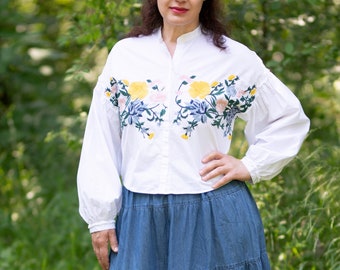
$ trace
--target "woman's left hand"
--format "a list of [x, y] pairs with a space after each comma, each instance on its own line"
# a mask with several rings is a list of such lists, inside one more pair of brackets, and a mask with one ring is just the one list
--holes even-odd
[[209, 154], [202, 159], [202, 163], [205, 165], [200, 172], [203, 181], [208, 181], [216, 177], [221, 175], [223, 176], [218, 182], [213, 185], [213, 188], [216, 189], [234, 180], [247, 181], [252, 180], [249, 172], [245, 166], [242, 161], [232, 156], [215, 151]]

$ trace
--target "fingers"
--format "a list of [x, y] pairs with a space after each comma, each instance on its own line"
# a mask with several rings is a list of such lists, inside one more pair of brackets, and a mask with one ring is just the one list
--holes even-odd
[[230, 170], [229, 166], [231, 165], [231, 156], [225, 155], [219, 152], [212, 152], [212, 153], [206, 156], [202, 159], [202, 163], [205, 164], [205, 165], [200, 172], [203, 181], [207, 181], [220, 175], [225, 175]]
[[215, 178], [215, 177], [222, 176], [217, 183], [214, 184], [213, 187], [215, 189], [220, 187], [228, 183], [233, 180], [247, 181], [251, 179], [249, 172], [241, 160], [235, 158], [229, 155], [223, 154], [219, 152], [213, 152], [202, 159], [202, 163], [205, 165], [200, 172], [203, 181], [208, 181]]
[[118, 248], [118, 245], [116, 239], [116, 235], [114, 230], [105, 230], [103, 231], [95, 232], [91, 234], [93, 248], [99, 263], [101, 266], [103, 270], [108, 270], [109, 268], [109, 258], [108, 247], [109, 241], [111, 246], [111, 238], [113, 242], [116, 241], [114, 247]]
[[206, 164], [206, 166], [204, 166], [200, 172], [200, 174], [202, 178], [203, 181], [207, 181], [212, 179], [220, 175], [224, 175], [227, 173], [228, 169], [223, 161], [224, 160], [213, 160]]
[[113, 252], [117, 253], [118, 251], [118, 239], [117, 241], [116, 231], [114, 230], [109, 230], [109, 238], [110, 246]]
[[213, 160], [217, 160], [222, 158], [224, 156], [221, 152], [215, 151], [211, 153], [204, 157], [203, 156], [202, 163], [204, 163], [204, 164], [209, 162]]
[[224, 177], [212, 186], [213, 189], [217, 189], [225, 185], [235, 179], [231, 179], [227, 177]]

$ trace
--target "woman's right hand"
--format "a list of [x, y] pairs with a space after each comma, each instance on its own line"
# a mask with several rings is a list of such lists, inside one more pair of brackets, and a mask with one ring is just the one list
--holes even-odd
[[93, 248], [99, 263], [101, 266], [103, 270], [108, 270], [109, 268], [109, 260], [108, 245], [109, 245], [113, 252], [117, 253], [118, 251], [118, 243], [117, 239], [116, 232], [113, 228], [108, 230], [100, 231], [92, 233], [91, 235]]

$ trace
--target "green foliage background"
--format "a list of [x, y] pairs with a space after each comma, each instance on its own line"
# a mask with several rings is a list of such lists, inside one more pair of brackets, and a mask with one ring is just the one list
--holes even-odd
[[[0, 269], [95, 269], [99, 269], [92, 251], [89, 235], [86, 226], [78, 214], [76, 186], [76, 172], [85, 122], [95, 80], [101, 69], [108, 51], [118, 39], [122, 38], [131, 25], [139, 19], [138, 14], [140, 3], [136, 0], [107, 1], [99, 0], [0, 0], [0, 185]], [[261, 211], [265, 227], [269, 254], [273, 269], [340, 269], [340, 220], [338, 195], [340, 191], [339, 171], [340, 97], [340, 0], [227, 0], [225, 4], [227, 21], [232, 27], [231, 36], [256, 51], [272, 71], [288, 85], [300, 99], [312, 124], [311, 131], [297, 158], [275, 179], [251, 187]], [[244, 123], [238, 123], [232, 153], [241, 157], [246, 148], [241, 130]]]

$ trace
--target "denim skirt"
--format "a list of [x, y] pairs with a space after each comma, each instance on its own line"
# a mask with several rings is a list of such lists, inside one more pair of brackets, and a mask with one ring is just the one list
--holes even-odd
[[116, 229], [119, 245], [119, 253], [110, 252], [110, 270], [250, 270], [265, 270], [270, 269], [265, 243], [264, 232], [262, 223], [257, 206], [245, 183], [237, 181], [232, 182], [216, 190], [200, 194], [159, 195], [135, 193], [123, 188], [123, 205], [117, 218]]

